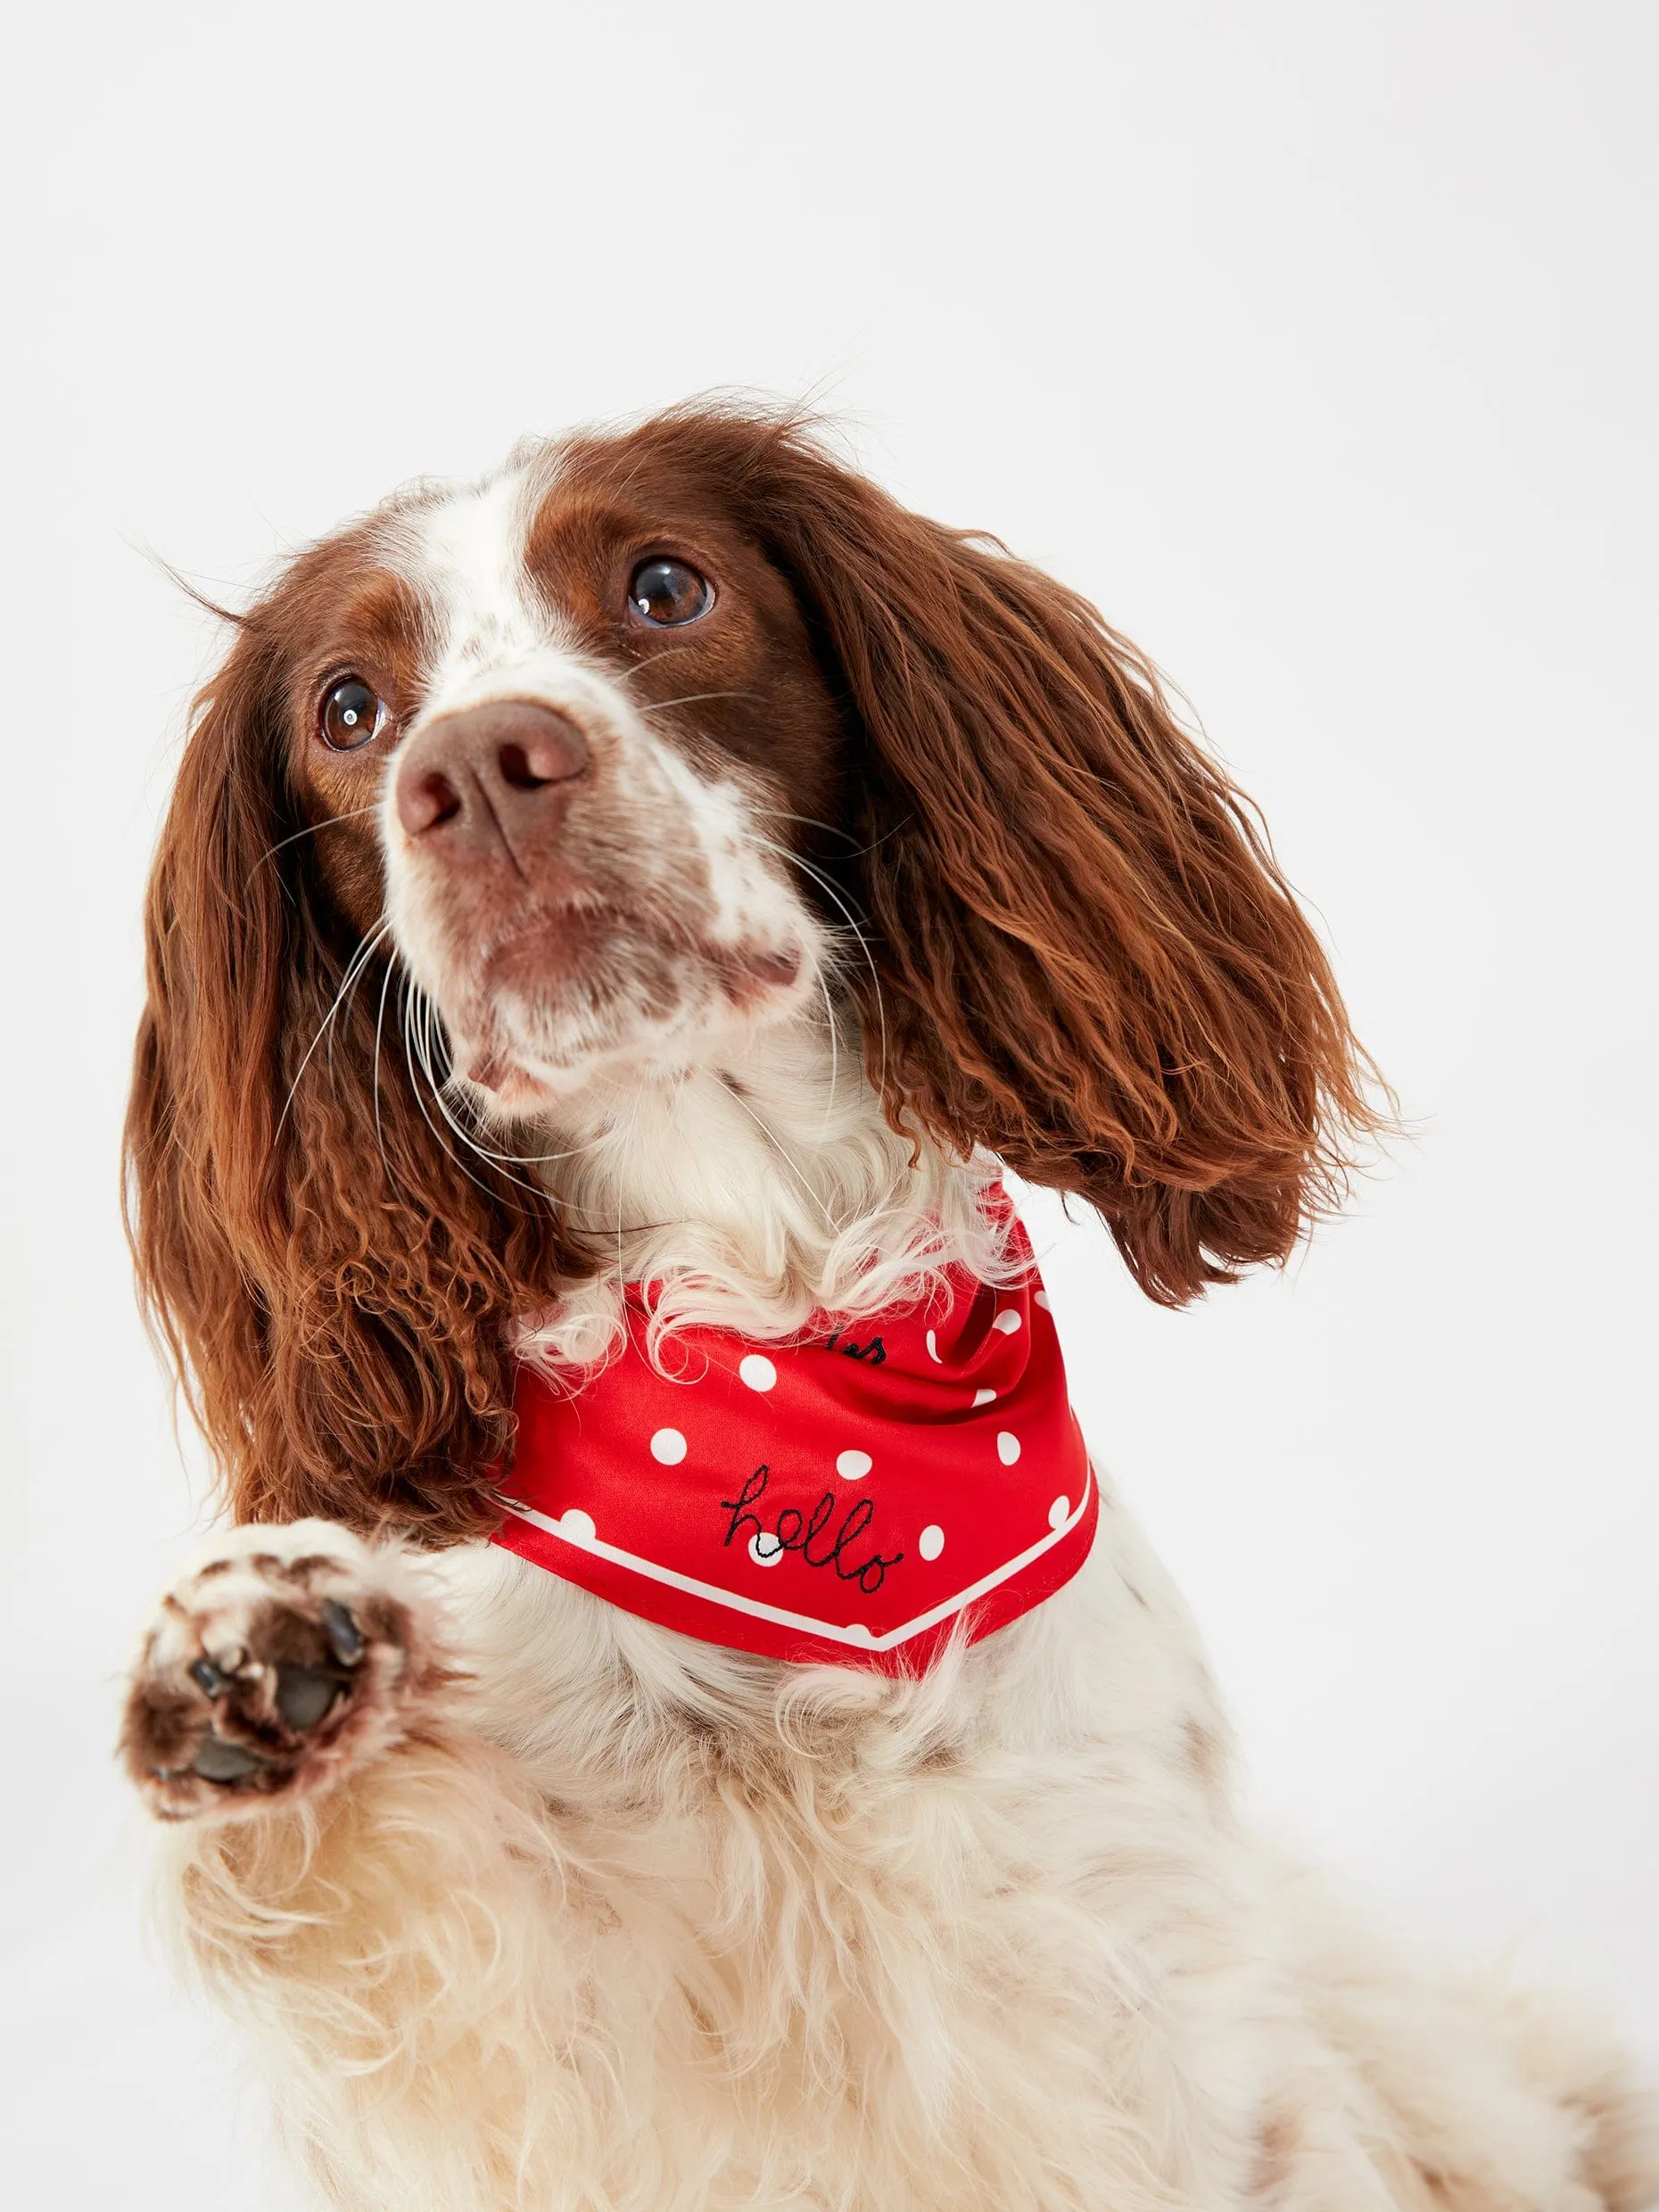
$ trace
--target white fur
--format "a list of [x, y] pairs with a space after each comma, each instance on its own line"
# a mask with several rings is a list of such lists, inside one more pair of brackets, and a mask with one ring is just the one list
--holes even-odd
[[526, 1326], [519, 1349], [554, 1379], [604, 1357], [621, 1341], [621, 1283], [645, 1281], [662, 1284], [650, 1330], [654, 1352], [675, 1330], [696, 1324], [735, 1327], [750, 1336], [787, 1337], [825, 1308], [849, 1318], [923, 1295], [948, 1267], [964, 1264], [987, 1282], [1008, 1274], [1001, 1234], [986, 1221], [979, 1200], [997, 1171], [989, 1160], [953, 1169], [935, 1149], [896, 1135], [877, 1114], [857, 1057], [829, 1042], [827, 1021], [780, 1023], [716, 1067], [688, 1070], [670, 1085], [611, 1084], [557, 1124], [562, 1152], [547, 1170], [558, 1178], [561, 1205], [608, 1264], [544, 1319]]
[[[412, 1563], [335, 1539], [350, 1574], [425, 1584], [424, 1621], [471, 1678], [402, 1715], [400, 1739], [325, 1796], [245, 1822], [170, 1832], [168, 1883], [180, 1934], [220, 1997], [264, 2041], [289, 2123], [332, 2200], [367, 2212], [564, 2212], [565, 2208], [880, 2207], [881, 2212], [1276, 2206], [1298, 2212], [1438, 2206], [1558, 2212], [1644, 2203], [1616, 2059], [1591, 2035], [1511, 1993], [1420, 1976], [1239, 1831], [1231, 1801], [1227, 1731], [1186, 1614], [1107, 1489], [1100, 1539], [1086, 1573], [1037, 1613], [910, 1683], [833, 1668], [792, 1668], [701, 1645], [626, 1615], [493, 1547]], [[810, 1222], [772, 1147], [734, 1126], [725, 1229], [739, 1264], [738, 1189], [755, 1220]], [[940, 1188], [970, 1218], [973, 1176], [934, 1160], [897, 1168], [874, 1218], [903, 1225]], [[700, 1100], [675, 1146], [673, 1114], [656, 1117], [633, 1161], [686, 1175], [714, 1212]], [[783, 1233], [753, 1266], [756, 1333], [787, 1321]], [[861, 1139], [873, 1160], [887, 1150], [871, 1115]]]
[[[734, 1655], [638, 1621], [490, 1546], [414, 1561], [308, 1523], [293, 1540], [336, 1556], [342, 1598], [391, 1584], [460, 1674], [415, 1694], [393, 1671], [356, 1766], [310, 1797], [164, 1832], [166, 1893], [182, 1944], [220, 1999], [263, 2043], [288, 2123], [328, 2200], [358, 2212], [1374, 2212], [1440, 2206], [1469, 2212], [1638, 2212], [1659, 2183], [1615, 2054], [1555, 2008], [1416, 1969], [1239, 1828], [1226, 1727], [1186, 1613], [1104, 1485], [1101, 1533], [1086, 1572], [1036, 1613], [912, 1681]], [[663, 1328], [714, 1320], [764, 1338], [796, 1330], [815, 1307], [852, 1315], [912, 1292], [959, 1259], [994, 1277], [1003, 1261], [979, 1206], [988, 1164], [953, 1160], [887, 1127], [837, 1007], [827, 948], [746, 813], [746, 794], [696, 775], [526, 602], [512, 573], [523, 487], [510, 476], [405, 524], [407, 556], [449, 612], [431, 711], [515, 689], [577, 710], [624, 791], [675, 808], [719, 879], [718, 928], [799, 932], [813, 984], [739, 1020], [690, 998], [676, 1021], [581, 1045], [509, 1008], [502, 1018], [538, 1085], [539, 1119], [516, 1128], [601, 1265], [594, 1283], [524, 1325], [524, 1350], [573, 1382], [615, 1347], [620, 1283], [664, 1282]], [[163, 1670], [202, 1637], [235, 1645], [273, 1600], [247, 1539], [230, 1536], [235, 1572], [175, 1597], [183, 1612], [143, 1665]], [[399, 949], [453, 1022], [454, 962], [388, 810], [385, 834]]]

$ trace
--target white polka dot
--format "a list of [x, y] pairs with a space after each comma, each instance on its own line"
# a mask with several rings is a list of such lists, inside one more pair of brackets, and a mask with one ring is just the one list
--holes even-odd
[[591, 1515], [578, 1508], [569, 1508], [561, 1515], [558, 1525], [565, 1534], [579, 1541], [591, 1541], [597, 1534], [596, 1526]]
[[1016, 1309], [1005, 1308], [997, 1314], [992, 1325], [995, 1330], [1005, 1334], [1016, 1333], [1022, 1326], [1022, 1316]]
[[941, 1356], [937, 1349], [936, 1331], [930, 1327], [926, 1333], [926, 1348], [929, 1357], [937, 1363], [943, 1364]]
[[918, 1548], [923, 1560], [933, 1561], [940, 1556], [945, 1547], [945, 1533], [938, 1524], [931, 1524], [922, 1530], [918, 1539]]
[[757, 1532], [749, 1539], [748, 1549], [749, 1557], [759, 1566], [769, 1567], [777, 1564], [783, 1556], [784, 1547], [775, 1535], [763, 1536]]
[[1056, 1530], [1061, 1529], [1070, 1515], [1069, 1499], [1066, 1495], [1056, 1497], [1050, 1508], [1048, 1518], [1051, 1528]]
[[1034, 1301], [1036, 1305], [1046, 1311], [1052, 1310], [1050, 1298], [1045, 1291], [1038, 1290], [1034, 1295]]
[[849, 1481], [860, 1480], [870, 1473], [873, 1464], [871, 1456], [856, 1449], [841, 1451], [836, 1461], [836, 1469], [838, 1475]]
[[688, 1448], [686, 1440], [681, 1432], [672, 1427], [664, 1427], [651, 1436], [649, 1448], [654, 1457], [663, 1465], [676, 1465], [685, 1458]]
[[973, 1400], [973, 1407], [978, 1407], [995, 1401], [996, 1395], [995, 1390], [986, 1387], [977, 1389]]
[[1013, 1465], [1020, 1457], [1020, 1444], [1019, 1439], [1010, 1432], [1003, 1431], [997, 1433], [996, 1447], [999, 1458], [1004, 1465]]
[[773, 1388], [777, 1380], [777, 1370], [773, 1363], [763, 1355], [754, 1353], [745, 1357], [739, 1363], [739, 1373], [740, 1379], [750, 1388], [758, 1391], [767, 1391]]
[[845, 1632], [847, 1638], [867, 1644], [874, 1641], [871, 1632], [865, 1624], [855, 1622], [847, 1624]]

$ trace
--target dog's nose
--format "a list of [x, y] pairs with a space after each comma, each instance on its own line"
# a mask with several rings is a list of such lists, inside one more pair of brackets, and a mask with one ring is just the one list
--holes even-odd
[[442, 838], [458, 846], [507, 843], [510, 848], [557, 825], [573, 786], [590, 762], [587, 743], [574, 723], [557, 712], [527, 701], [504, 701], [445, 714], [429, 724], [410, 745], [398, 767], [395, 796], [397, 816], [410, 838]]

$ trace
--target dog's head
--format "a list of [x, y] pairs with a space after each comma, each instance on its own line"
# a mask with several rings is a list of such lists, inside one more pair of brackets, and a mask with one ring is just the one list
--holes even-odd
[[417, 490], [301, 555], [246, 615], [199, 708], [157, 861], [149, 907], [149, 986], [129, 1127], [136, 1244], [144, 1283], [189, 1368], [244, 1516], [318, 1511], [458, 1534], [489, 1514], [482, 1473], [508, 1432], [510, 1319], [590, 1263], [557, 1210], [452, 1127], [558, 1127], [597, 1098], [729, 1062], [828, 999], [862, 1024], [869, 1076], [891, 1121], [961, 1155], [978, 1146], [1097, 1207], [1147, 1292], [1176, 1304], [1251, 1263], [1282, 1259], [1340, 1180], [1343, 1137], [1367, 1120], [1357, 1052], [1325, 960], [1239, 794], [1173, 719], [1150, 666], [1077, 596], [987, 542], [910, 515], [788, 417], [694, 406], [628, 431], [528, 449], [480, 487]]

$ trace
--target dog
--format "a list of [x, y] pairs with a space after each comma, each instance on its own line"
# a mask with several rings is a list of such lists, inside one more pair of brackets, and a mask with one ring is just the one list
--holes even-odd
[[1330, 971], [1248, 802], [1174, 716], [1152, 665], [1083, 599], [986, 540], [906, 512], [794, 414], [714, 401], [521, 450], [481, 483], [417, 486], [301, 554], [245, 612], [195, 714], [147, 900], [147, 987], [128, 1128], [131, 1233], [143, 1292], [223, 1472], [232, 1522], [184, 1572], [144, 1638], [126, 1704], [121, 1755], [161, 1825], [161, 1881], [184, 1953], [264, 2052], [285, 2123], [326, 2200], [359, 2212], [808, 2212], [1637, 2211], [1659, 2191], [1648, 2110], [1608, 2042], [1541, 1999], [1418, 1973], [1239, 1825], [1227, 1725], [1190, 1621], [1077, 1434], [1052, 1320], [1003, 1172], [1093, 1206], [1145, 1293], [1176, 1306], [1293, 1250], [1388, 1111]]

